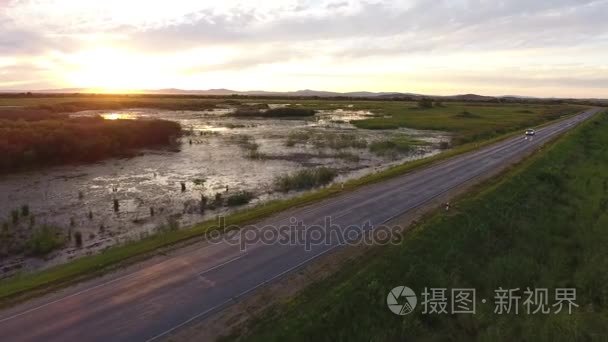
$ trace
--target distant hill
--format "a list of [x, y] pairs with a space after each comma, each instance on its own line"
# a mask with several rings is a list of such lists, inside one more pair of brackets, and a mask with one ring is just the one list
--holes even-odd
[[[152, 89], [136, 91], [130, 93], [143, 94], [191, 95], [210, 96], [223, 96], [238, 95], [245, 96], [310, 97], [319, 97], [323, 98], [336, 97], [342, 97], [380, 99], [392, 99], [415, 100], [425, 97], [439, 100], [452, 101], [475, 102], [493, 102], [498, 100], [509, 102], [528, 102], [568, 100], [575, 101], [590, 101], [604, 106], [608, 101], [605, 99], [575, 99], [543, 98], [513, 95], [495, 96], [487, 96], [475, 94], [463, 94], [443, 96], [396, 92], [371, 92], [367, 91], [345, 92], [339, 92], [323, 91], [307, 89], [287, 92], [266, 91], [260, 90], [244, 91], [240, 91], [222, 88], [217, 89], [197, 90], [189, 90], [174, 88], [168, 88], [164, 89]], [[63, 88], [61, 89], [29, 90], [0, 90], [0, 94], [15, 93], [58, 94], [93, 93], [90, 89], [82, 88]]]
[[496, 97], [489, 96], [485, 96], [474, 94], [464, 94], [462, 95], [444, 96], [441, 98], [448, 98], [453, 100], [470, 101], [491, 101], [496, 99]]
[[[168, 88], [164, 89], [153, 89], [136, 91], [135, 93], [151, 94], [190, 95], [207, 95], [222, 96], [237, 95], [260, 96], [283, 96], [306, 97], [383, 97], [385, 98], [413, 96], [417, 96], [416, 94], [406, 93], [372, 92], [365, 91], [355, 92], [338, 92], [322, 91], [307, 89], [289, 92], [277, 92], [257, 90], [249, 91], [239, 91], [227, 89], [188, 90], [173, 88]], [[48, 89], [31, 91], [21, 90], [10, 90], [0, 91], [4, 93], [22, 93], [26, 92], [41, 93], [91, 93], [90, 89], [82, 88], [62, 88], [60, 89]]]

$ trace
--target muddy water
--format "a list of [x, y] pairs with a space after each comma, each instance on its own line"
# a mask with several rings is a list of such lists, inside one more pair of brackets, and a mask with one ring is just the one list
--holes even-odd
[[[210, 218], [272, 199], [296, 196], [295, 192], [284, 194], [271, 191], [274, 178], [306, 167], [327, 166], [339, 169], [340, 175], [335, 182], [361, 176], [407, 160], [422, 158], [438, 153], [438, 144], [450, 138], [444, 133], [404, 129], [391, 131], [358, 130], [348, 122], [372, 116], [370, 112], [348, 108], [319, 112], [316, 117], [304, 120], [254, 119], [242, 119], [225, 116], [235, 110], [230, 108], [196, 112], [189, 111], [131, 110], [117, 112], [99, 111], [79, 112], [77, 116], [101, 115], [107, 119], [159, 118], [178, 121], [189, 134], [181, 139], [179, 148], [149, 151], [128, 159], [112, 159], [95, 164], [55, 167], [40, 171], [3, 176], [0, 180], [0, 222], [10, 222], [12, 211], [27, 203], [37, 226], [44, 224], [51, 225], [63, 230], [66, 234], [80, 232], [83, 238], [82, 247], [77, 247], [73, 239], [62, 249], [53, 252], [43, 259], [14, 255], [0, 259], [0, 279], [21, 270], [30, 270], [48, 267], [82, 256], [96, 253], [111, 246], [139, 239], [155, 233], [172, 223], [185, 227]], [[339, 151], [317, 146], [310, 141], [287, 147], [286, 142], [291, 132], [310, 132], [314, 134], [354, 134], [368, 142], [385, 139], [392, 134], [405, 134], [428, 143], [410, 154], [388, 159], [371, 154], [366, 148], [346, 148]], [[250, 204], [236, 208], [223, 207], [201, 213], [199, 204], [202, 195], [211, 200], [219, 193], [223, 198], [242, 190], [252, 192], [256, 197]], [[259, 159], [250, 159], [247, 145], [242, 144], [244, 135], [247, 141], [258, 145], [257, 152], [265, 157]], [[15, 227], [26, 240], [32, 229], [29, 219]], [[348, 153], [359, 158], [338, 158], [336, 153]], [[118, 200], [118, 212], [114, 207], [114, 200]]]

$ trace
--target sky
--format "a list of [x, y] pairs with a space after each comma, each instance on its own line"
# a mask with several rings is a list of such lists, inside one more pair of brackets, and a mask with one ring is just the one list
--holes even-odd
[[0, 0], [0, 90], [34, 90], [64, 88], [82, 88], [109, 92], [172, 88], [289, 91], [304, 89], [335, 91], [391, 91], [444, 95], [469, 93], [553, 97], [608, 97], [608, 0], [368, 0], [364, 1], [346, 0], [213, 0]]

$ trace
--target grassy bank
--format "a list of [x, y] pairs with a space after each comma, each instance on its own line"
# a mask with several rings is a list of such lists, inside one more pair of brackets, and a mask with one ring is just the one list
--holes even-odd
[[[499, 181], [495, 181], [482, 191], [459, 200], [449, 213], [440, 212], [408, 235], [400, 245], [373, 249], [372, 253], [344, 267], [339, 273], [310, 287], [294, 300], [276, 308], [255, 325], [253, 335], [242, 339], [257, 341], [281, 340], [366, 341], [420, 340], [427, 341], [452, 340], [508, 341], [603, 340], [607, 337], [608, 311], [608, 248], [608, 116], [603, 114], [573, 131], [539, 155], [534, 156]], [[494, 314], [494, 291], [500, 287], [507, 289], [550, 288], [549, 304], [554, 302], [554, 288], [577, 288], [577, 307], [570, 316], [566, 310], [560, 313], [527, 315], [520, 299], [519, 314]], [[439, 315], [421, 314], [420, 295], [424, 288], [475, 288], [477, 292], [477, 314]], [[386, 298], [391, 289], [400, 285], [410, 286], [418, 295], [419, 307], [409, 316], [396, 316], [387, 309]], [[488, 298], [488, 304], [481, 304], [481, 298]]]
[[70, 118], [66, 116], [34, 120], [0, 119], [0, 173], [36, 168], [44, 166], [80, 162], [92, 162], [111, 157], [130, 155], [137, 149], [169, 145], [173, 139], [181, 134], [181, 128], [178, 123], [164, 120], [105, 120], [100, 117], [84, 118]]
[[[161, 248], [201, 236], [210, 230], [217, 229], [215, 221], [205, 222], [188, 229], [173, 231], [151, 237], [135, 242], [109, 249], [97, 255], [89, 256], [39, 272], [19, 275], [12, 278], [0, 281], [0, 302], [5, 302], [17, 296], [33, 294], [37, 291], [44, 291], [80, 280], [96, 276], [121, 265], [132, 263]], [[463, 145], [430, 158], [410, 162], [348, 182], [343, 185], [335, 185], [319, 190], [307, 193], [295, 198], [269, 202], [248, 210], [231, 215], [226, 218], [226, 225], [244, 225], [296, 206], [301, 206], [316, 202], [362, 186], [378, 182], [407, 173], [414, 170], [475, 149], [518, 133], [509, 134], [479, 143], [472, 143]]]

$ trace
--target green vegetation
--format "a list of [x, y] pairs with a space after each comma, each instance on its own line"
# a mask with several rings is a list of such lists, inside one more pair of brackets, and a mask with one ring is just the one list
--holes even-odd
[[247, 135], [235, 135], [230, 137], [230, 141], [235, 144], [236, 144], [246, 152], [246, 158], [258, 160], [269, 158], [267, 155], [259, 151], [259, 144], [255, 141], [254, 137]]
[[367, 141], [356, 134], [340, 133], [327, 133], [323, 134], [319, 134], [314, 136], [313, 143], [316, 148], [328, 148], [338, 150], [348, 148], [355, 148], [359, 149], [367, 147]]
[[255, 109], [247, 108], [240, 108], [231, 116], [240, 117], [271, 117], [275, 118], [288, 117], [310, 117], [315, 115], [316, 111], [311, 109], [297, 108], [279, 108], [264, 110]]
[[328, 148], [338, 150], [348, 148], [355, 148], [359, 149], [367, 147], [367, 141], [356, 134], [350, 133], [314, 133], [310, 131], [294, 131], [289, 133], [286, 146], [291, 147], [300, 144], [312, 143], [317, 148]]
[[276, 178], [274, 184], [276, 191], [287, 192], [293, 190], [305, 190], [310, 189], [328, 184], [337, 176], [337, 172], [332, 169], [324, 167], [301, 170], [289, 175], [281, 176]]
[[456, 117], [468, 119], [476, 118], [480, 118], [480, 116], [476, 114], [474, 114], [466, 110], [456, 115]]
[[239, 134], [241, 135], [235, 135], [230, 137], [230, 141], [235, 144], [247, 151], [255, 151], [259, 148], [259, 144], [256, 143], [254, 137], [247, 135]]
[[77, 162], [91, 162], [109, 157], [127, 155], [136, 149], [169, 144], [180, 134], [181, 129], [178, 123], [161, 120], [105, 120], [100, 117], [90, 118], [74, 118], [63, 117], [47, 119], [26, 121], [20, 120], [0, 119], [0, 172], [7, 172], [33, 168], [49, 165]]
[[530, 105], [483, 103], [447, 103], [441, 106], [436, 106], [422, 109], [412, 104], [388, 102], [381, 105], [375, 111], [391, 117], [378, 117], [352, 122], [357, 128], [370, 129], [395, 129], [401, 127], [446, 131], [454, 134], [453, 145], [457, 145], [489, 139], [510, 132], [541, 124], [568, 115], [581, 111], [584, 107], [572, 105]]
[[27, 242], [26, 247], [28, 254], [36, 256], [43, 256], [58, 248], [62, 247], [65, 243], [66, 239], [61, 235], [60, 230], [53, 227], [47, 226], [43, 226], [35, 231]]
[[[605, 285], [608, 281], [608, 230], [608, 117], [603, 115], [577, 129], [540, 154], [529, 159], [523, 165], [481, 191], [460, 200], [449, 213], [441, 212], [413, 231], [398, 245], [373, 249], [370, 253], [344, 266], [339, 273], [310, 287], [292, 301], [274, 309], [256, 324], [253, 336], [241, 337], [249, 341], [304, 340], [331, 341], [335, 340], [364, 341], [413, 339], [426, 341], [457, 340], [499, 341], [538, 340], [556, 341], [593, 340], [604, 336], [608, 322], [608, 293]], [[386, 308], [387, 292], [397, 285], [407, 285], [419, 294], [426, 288], [475, 288], [477, 292], [477, 314], [442, 315], [423, 314], [419, 305], [415, 312], [406, 316], [396, 316]], [[577, 307], [570, 316], [565, 309], [559, 313], [527, 315], [523, 303], [526, 298], [522, 291], [528, 288], [550, 288], [549, 304], [554, 303], [554, 288], [577, 288]], [[494, 291], [500, 287], [507, 289], [520, 288], [519, 314], [494, 314]], [[481, 304], [481, 298], [489, 299], [488, 304]]]
[[206, 99], [199, 99], [157, 96], [99, 95], [84, 95], [77, 96], [72, 96], [58, 95], [27, 97], [20, 97], [10, 96], [0, 97], [0, 106], [19, 106], [18, 108], [12, 109], [4, 109], [0, 110], [0, 118], [11, 118], [16, 117], [28, 120], [32, 119], [35, 120], [45, 119], [51, 116], [60, 117], [62, 113], [71, 113], [86, 110], [115, 110], [135, 108], [152, 108], [170, 110], [208, 110], [216, 108], [216, 102]]
[[429, 98], [423, 97], [418, 102], [418, 107], [422, 109], [428, 109], [433, 107], [433, 100]]
[[230, 207], [243, 205], [249, 203], [253, 198], [254, 200], [255, 196], [253, 193], [245, 191], [241, 191], [239, 192], [231, 195], [227, 197], [226, 201], [226, 205]]
[[298, 144], [306, 144], [313, 137], [313, 133], [310, 131], [303, 131], [299, 130], [297, 131], [293, 131], [288, 134], [288, 138], [286, 144], [287, 147], [292, 147]]
[[421, 144], [420, 142], [416, 141], [405, 135], [398, 135], [388, 140], [378, 141], [371, 143], [368, 149], [373, 153], [380, 156], [391, 157], [396, 157], [400, 154], [408, 153], [414, 150], [416, 146]]
[[196, 186], [204, 186], [204, 185], [206, 181], [206, 179], [202, 178], [197, 178], [193, 180], [193, 184]]
[[82, 233], [80, 231], [76, 231], [74, 234], [75, 245], [80, 248], [81, 247], [82, 247], [83, 242]]
[[20, 215], [19, 214], [19, 210], [16, 209], [11, 211], [11, 216], [13, 225], [17, 225], [19, 222]]
[[24, 218], [25, 217], [29, 216], [30, 212], [29, 207], [29, 205], [25, 204], [21, 206], [21, 214]]
[[357, 154], [349, 152], [342, 151], [338, 153], [333, 155], [332, 157], [336, 158], [341, 159], [352, 162], [356, 162], [360, 161], [360, 156]]

